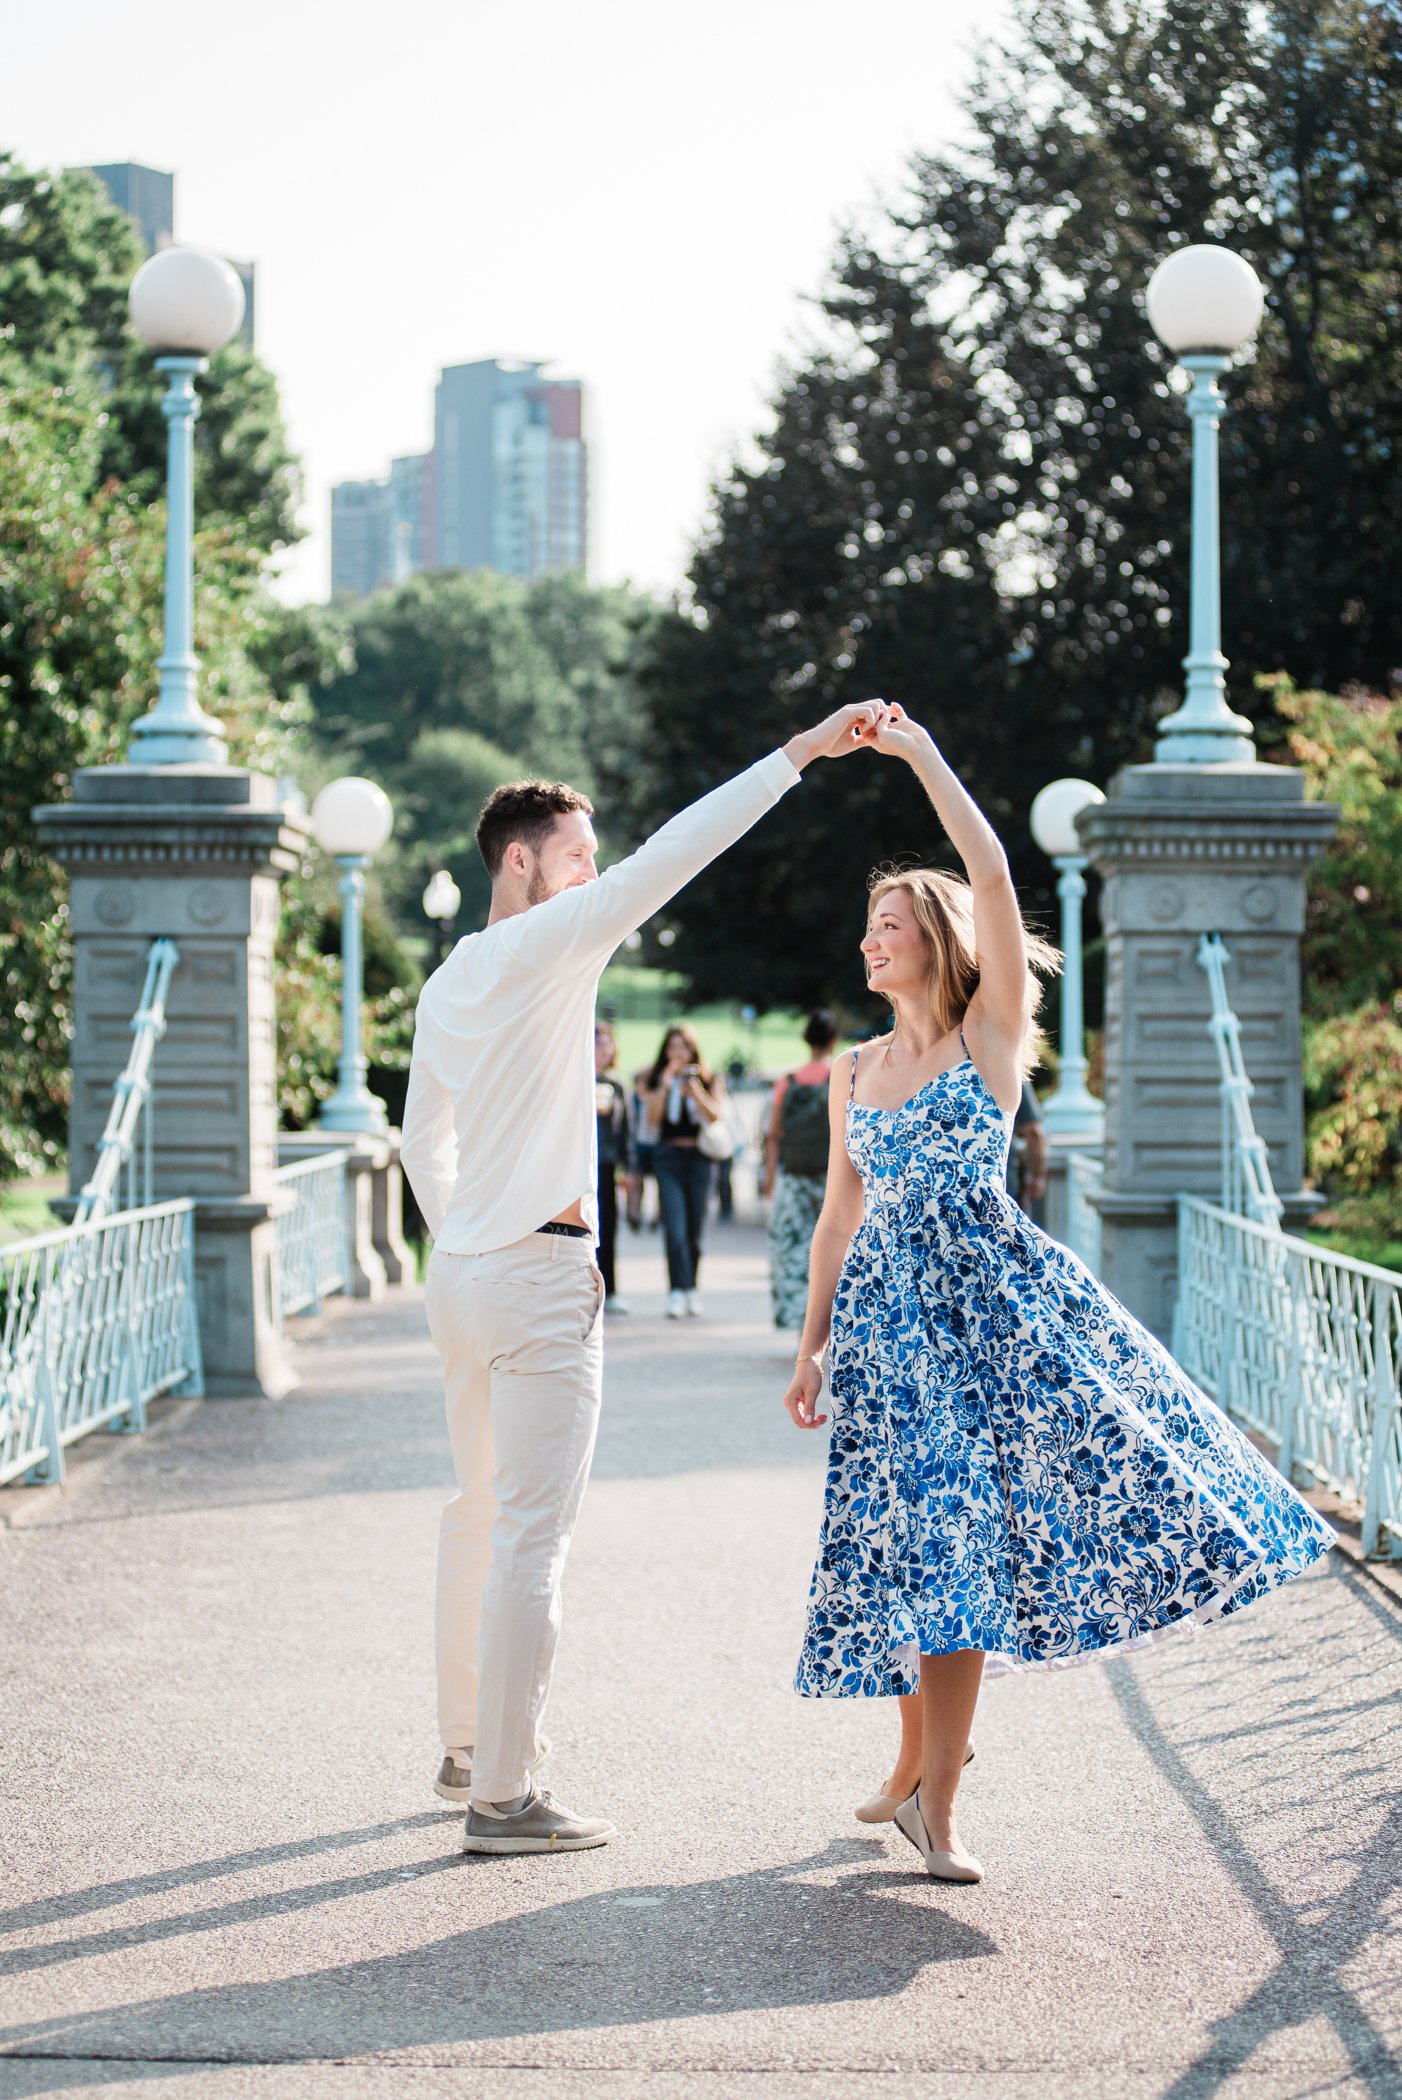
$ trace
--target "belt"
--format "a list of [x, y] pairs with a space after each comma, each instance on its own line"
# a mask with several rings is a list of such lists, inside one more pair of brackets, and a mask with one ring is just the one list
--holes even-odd
[[537, 1233], [580, 1238], [592, 1238], [592, 1233], [589, 1227], [560, 1221], [552, 1221], [536, 1229]]

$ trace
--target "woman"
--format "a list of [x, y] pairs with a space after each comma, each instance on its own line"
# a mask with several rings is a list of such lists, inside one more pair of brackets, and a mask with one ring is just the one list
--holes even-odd
[[919, 1732], [909, 1730], [889, 1790], [903, 1797], [893, 1819], [938, 1879], [977, 1882], [984, 1872], [956, 1831], [955, 1798], [983, 1671], [1077, 1663], [1237, 1609], [1298, 1574], [1331, 1545], [1334, 1534], [1077, 1259], [1034, 1226], [1006, 1193], [1004, 1175], [1013, 1113], [1036, 1048], [1034, 966], [1050, 968], [1056, 956], [1023, 927], [1002, 846], [927, 734], [895, 707], [876, 741], [912, 764], [965, 867], [969, 881], [926, 868], [873, 880], [864, 952], [869, 985], [893, 1006], [895, 1031], [836, 1061], [829, 1093], [833, 1136], [827, 1192], [813, 1247], [808, 1313], [785, 1404], [798, 1427], [818, 1427], [823, 1353], [831, 1335], [833, 1414], [824, 1517], [797, 1686], [805, 1695], [920, 1695]]
[[629, 1307], [616, 1295], [617, 1177], [621, 1171], [626, 1176], [631, 1164], [627, 1092], [619, 1081], [610, 1076], [617, 1059], [616, 1038], [607, 1023], [595, 1024], [596, 1107], [598, 1158], [598, 1200], [599, 1222], [598, 1263], [604, 1286], [604, 1313], [625, 1314]]
[[701, 1130], [719, 1121], [724, 1111], [724, 1085], [706, 1064], [693, 1030], [678, 1024], [669, 1029], [643, 1089], [644, 1107], [657, 1132], [654, 1167], [665, 1234], [669, 1287], [668, 1318], [699, 1317], [702, 1307], [697, 1287], [706, 1212], [712, 1187], [713, 1163], [698, 1147]]
[[807, 1303], [809, 1250], [825, 1191], [829, 1136], [827, 1095], [838, 1030], [831, 1014], [821, 1010], [810, 1016], [803, 1033], [812, 1056], [802, 1066], [777, 1081], [773, 1092], [766, 1143], [763, 1195], [772, 1201], [768, 1232], [770, 1255], [773, 1317], [776, 1328], [800, 1328]]

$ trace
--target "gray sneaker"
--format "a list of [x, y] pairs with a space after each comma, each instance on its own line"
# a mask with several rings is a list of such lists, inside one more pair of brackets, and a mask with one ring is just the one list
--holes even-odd
[[[450, 1752], [445, 1755], [434, 1784], [434, 1791], [445, 1800], [466, 1806], [471, 1799], [471, 1762], [472, 1752], [470, 1748], [459, 1752]], [[538, 1754], [528, 1767], [528, 1774], [535, 1775], [551, 1756], [552, 1746], [548, 1739], [542, 1739]]]
[[534, 1791], [524, 1807], [512, 1814], [495, 1818], [470, 1808], [466, 1818], [462, 1850], [466, 1852], [501, 1855], [569, 1851], [602, 1846], [617, 1832], [606, 1819], [581, 1817], [559, 1805], [548, 1791]]

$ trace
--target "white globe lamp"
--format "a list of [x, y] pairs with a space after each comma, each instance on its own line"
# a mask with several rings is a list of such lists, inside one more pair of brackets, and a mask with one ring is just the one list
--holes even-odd
[[1191, 384], [1186, 404], [1193, 431], [1189, 650], [1183, 664], [1187, 675], [1184, 705], [1159, 724], [1155, 762], [1175, 764], [1255, 763], [1251, 723], [1228, 708], [1225, 697], [1226, 659], [1221, 648], [1218, 433], [1226, 402], [1218, 383], [1235, 353], [1256, 333], [1265, 305], [1262, 283], [1245, 259], [1220, 245], [1198, 244], [1174, 252], [1157, 266], [1146, 289], [1147, 312], [1154, 331], [1187, 371]]
[[374, 782], [358, 776], [346, 776], [325, 786], [315, 797], [311, 813], [314, 836], [321, 849], [339, 858], [353, 856], [364, 859], [374, 855], [388, 841], [393, 825], [393, 809], [387, 794]]
[[246, 312], [243, 281], [225, 259], [204, 250], [171, 246], [154, 254], [139, 269], [129, 290], [129, 310], [134, 329], [149, 346], [161, 354], [207, 358], [223, 348], [240, 329]]
[[1264, 311], [1264, 291], [1258, 275], [1244, 259], [1229, 249], [1202, 243], [1177, 250], [1158, 265], [1149, 281], [1145, 300], [1151, 325], [1163, 344], [1179, 357], [1194, 354], [1231, 355], [1255, 334]]
[[1057, 867], [1063, 955], [1060, 1016], [1061, 1054], [1057, 1085], [1042, 1109], [1048, 1135], [1099, 1139], [1104, 1127], [1104, 1105], [1089, 1092], [1084, 1044], [1084, 1011], [1082, 957], [1082, 917], [1087, 859], [1076, 831], [1076, 817], [1084, 810], [1104, 802], [1103, 792], [1093, 784], [1076, 778], [1062, 778], [1044, 787], [1034, 799], [1028, 820], [1035, 841]]
[[387, 1121], [384, 1104], [367, 1089], [367, 1065], [362, 1048], [362, 1002], [363, 980], [362, 920], [365, 864], [389, 839], [393, 825], [393, 806], [378, 784], [355, 775], [330, 783], [317, 794], [311, 812], [313, 834], [321, 849], [337, 858], [341, 870], [342, 928], [342, 1039], [337, 1088], [320, 1112], [319, 1123], [324, 1130], [374, 1135], [384, 1131]]
[[245, 301], [242, 281], [226, 261], [203, 251], [172, 247], [154, 254], [138, 271], [129, 290], [129, 311], [136, 333], [157, 352], [156, 367], [169, 381], [161, 406], [167, 421], [167, 514], [163, 650], [158, 662], [159, 692], [155, 705], [134, 725], [129, 746], [130, 761], [143, 767], [179, 764], [226, 765], [227, 745], [219, 725], [198, 706], [197, 695], [199, 663], [193, 644], [194, 423], [200, 409], [194, 379], [206, 369], [205, 359], [230, 341], [243, 321]]

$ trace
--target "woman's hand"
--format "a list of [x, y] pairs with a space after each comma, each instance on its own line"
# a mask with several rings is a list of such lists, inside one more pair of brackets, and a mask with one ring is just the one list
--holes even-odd
[[719, 1121], [721, 1114], [718, 1085], [712, 1090], [698, 1075], [694, 1074], [687, 1079], [684, 1091], [708, 1123]]
[[783, 1403], [795, 1425], [803, 1429], [811, 1429], [823, 1425], [828, 1419], [826, 1414], [818, 1414], [816, 1410], [823, 1383], [822, 1366], [814, 1358], [804, 1358], [798, 1363], [784, 1396]]
[[872, 740], [878, 749], [889, 754], [901, 757], [911, 763], [923, 751], [932, 747], [932, 740], [926, 730], [914, 721], [898, 703], [892, 703], [887, 707], [884, 719], [872, 732]]

